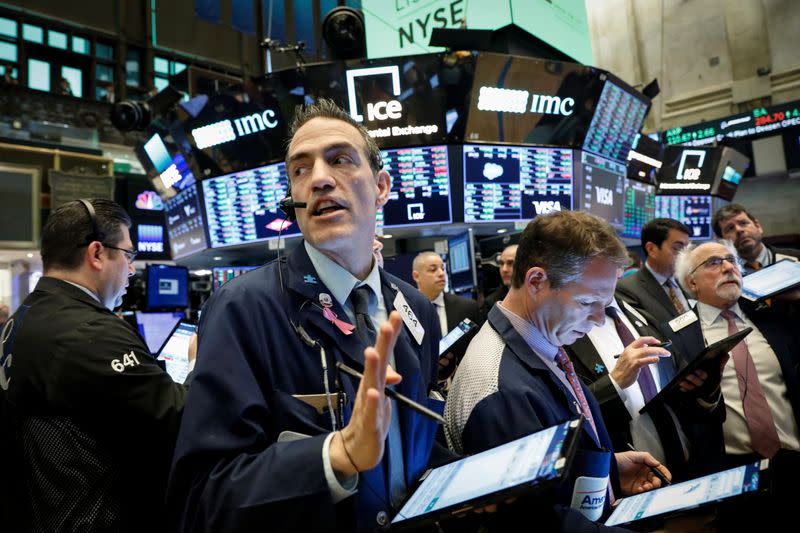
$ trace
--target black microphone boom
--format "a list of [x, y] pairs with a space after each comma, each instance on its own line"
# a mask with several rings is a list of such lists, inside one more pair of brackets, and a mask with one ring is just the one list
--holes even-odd
[[279, 207], [289, 221], [293, 222], [296, 220], [296, 216], [295, 209], [300, 208], [307, 208], [307, 202], [297, 202], [293, 201], [291, 196], [287, 196], [279, 202]]

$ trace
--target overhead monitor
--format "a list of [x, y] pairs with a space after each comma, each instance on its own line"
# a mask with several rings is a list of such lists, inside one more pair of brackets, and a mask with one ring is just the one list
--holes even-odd
[[288, 221], [279, 207], [279, 202], [288, 194], [288, 182], [285, 169], [285, 163], [279, 163], [209, 179], [203, 181], [204, 202], [211, 248], [217, 248], [263, 241], [281, 236], [294, 236], [300, 233], [299, 227], [296, 222]]
[[707, 240], [712, 238], [713, 231], [711, 224], [714, 211], [714, 207], [711, 196], [659, 196], [655, 200], [655, 217], [660, 218], [671, 218], [679, 221], [690, 227], [690, 240]]
[[470, 291], [477, 286], [477, 279], [475, 255], [474, 243], [471, 228], [468, 231], [457, 236], [448, 239], [448, 259], [449, 283], [452, 290], [458, 293]]
[[188, 269], [184, 267], [172, 266], [157, 264], [148, 264], [147, 269], [147, 306], [149, 310], [164, 309], [175, 309], [188, 307], [189, 303], [188, 274]]
[[448, 223], [452, 223], [449, 176], [448, 146], [429, 146], [424, 147], [383, 150], [381, 154], [385, 169], [392, 178], [392, 186], [388, 202], [383, 207], [383, 226], [387, 228], [402, 226], [413, 226]]
[[165, 201], [166, 224], [172, 258], [177, 259], [185, 257], [204, 250], [208, 247], [206, 239], [205, 230], [198, 192], [197, 185], [193, 184], [173, 197]]
[[665, 150], [664, 162], [659, 174], [658, 195], [711, 195], [714, 184], [720, 152], [717, 148], [673, 146], [667, 146]]
[[716, 178], [712, 194], [729, 201], [733, 199], [743, 175], [746, 173], [750, 163], [750, 159], [733, 148], [727, 147], [722, 147]]
[[608, 79], [605, 83], [599, 99], [596, 105], [590, 126], [583, 144], [583, 150], [617, 161], [626, 162], [634, 140], [643, 125], [650, 103], [641, 93], [623, 88], [623, 86]]
[[217, 290], [228, 281], [245, 273], [258, 268], [257, 266], [223, 266], [221, 267], [213, 267], [212, 272], [212, 289]]
[[148, 141], [144, 143], [143, 150], [156, 172], [160, 173], [167, 169], [172, 163], [172, 157], [169, 152], [163, 139], [160, 134], [156, 133], [148, 139]]
[[653, 185], [630, 180], [626, 180], [623, 221], [624, 228], [620, 236], [637, 239], [641, 238], [642, 227], [655, 217], [655, 186]]
[[602, 71], [577, 64], [532, 58], [488, 53], [478, 54], [464, 137], [465, 142], [498, 142], [522, 144], [580, 147], [589, 129], [595, 104], [605, 83], [601, 77]]
[[586, 152], [580, 152], [580, 163], [576, 165], [576, 204], [579, 209], [585, 210], [606, 220], [616, 229], [620, 230], [624, 229], [624, 193], [626, 168], [622, 163]]
[[164, 211], [164, 201], [154, 189], [149, 179], [145, 175], [125, 175], [124, 186], [117, 186], [115, 192], [119, 202], [123, 204], [132, 220], [130, 231], [131, 239], [141, 259], [148, 260], [171, 259], [168, 243]]
[[657, 183], [657, 176], [659, 171], [662, 166], [664, 147], [661, 143], [645, 135], [638, 134], [635, 138], [627, 159], [627, 179], [634, 180], [654, 185]]
[[572, 208], [573, 174], [573, 152], [568, 149], [505, 146], [500, 145], [463, 145], [464, 204], [464, 221], [468, 223], [513, 221], [533, 219], [538, 215]]

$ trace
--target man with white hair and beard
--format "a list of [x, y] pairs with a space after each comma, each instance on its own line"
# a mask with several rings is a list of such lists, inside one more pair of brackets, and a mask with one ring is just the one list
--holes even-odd
[[749, 301], [741, 299], [742, 277], [735, 250], [729, 241], [705, 243], [685, 250], [677, 257], [676, 277], [690, 296], [698, 301], [696, 309], [705, 342], [711, 344], [747, 327], [753, 328], [752, 332], [730, 352], [730, 358], [723, 370], [721, 386], [726, 408], [726, 418], [723, 427], [728, 463], [732, 466], [763, 458], [773, 458], [781, 449], [799, 451], [800, 447], [798, 430], [800, 410], [800, 384], [798, 380], [798, 362], [800, 358], [800, 337], [797, 326], [788, 323], [786, 316], [769, 309], [757, 311]]

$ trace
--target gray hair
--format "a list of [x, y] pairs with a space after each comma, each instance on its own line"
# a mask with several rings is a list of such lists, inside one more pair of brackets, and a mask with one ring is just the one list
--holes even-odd
[[683, 289], [691, 298], [696, 299], [696, 293], [691, 288], [688, 281], [692, 271], [698, 266], [694, 264], [694, 251], [705, 245], [712, 244], [722, 244], [736, 259], [738, 265], [739, 257], [735, 247], [732, 241], [725, 239], [719, 239], [704, 242], [699, 244], [691, 244], [679, 252], [676, 259], [675, 268], [675, 278]]

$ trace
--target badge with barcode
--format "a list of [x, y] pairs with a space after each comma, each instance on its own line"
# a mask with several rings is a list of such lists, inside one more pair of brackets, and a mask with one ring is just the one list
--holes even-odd
[[406, 326], [419, 345], [421, 345], [425, 334], [424, 329], [402, 293], [398, 291], [393, 304], [395, 309], [399, 312]]

